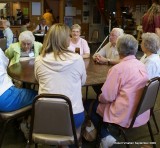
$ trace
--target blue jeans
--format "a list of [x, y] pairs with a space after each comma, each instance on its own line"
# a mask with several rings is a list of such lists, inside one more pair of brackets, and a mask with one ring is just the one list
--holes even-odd
[[[84, 112], [80, 112], [82, 113], [75, 114], [73, 115], [74, 119], [74, 121], [76, 129], [80, 127], [83, 123], [85, 118], [85, 116]], [[75, 148], [75, 146], [73, 145], [69, 145], [69, 148]]]
[[11, 87], [3, 93], [0, 97], [0, 111], [6, 112], [13, 111], [17, 110], [28, 105], [32, 104], [33, 101], [35, 96], [39, 93], [38, 92], [34, 90], [27, 89], [21, 88], [17, 88], [14, 86]]
[[78, 128], [83, 124], [85, 117], [85, 116], [84, 112], [80, 112], [82, 113], [75, 114], [73, 115], [74, 119], [75, 127]]
[[[99, 125], [102, 120], [103, 122], [103, 118], [98, 114], [96, 112], [99, 102], [96, 100], [87, 99], [89, 100], [85, 101], [84, 106], [86, 111], [88, 112], [89, 111], [89, 107], [90, 107], [92, 101], [94, 101], [94, 102], [91, 113], [90, 118], [96, 128], [98, 128]], [[100, 138], [103, 138], [109, 135], [110, 135], [110, 134], [106, 126], [106, 124], [102, 123], [100, 131]]]

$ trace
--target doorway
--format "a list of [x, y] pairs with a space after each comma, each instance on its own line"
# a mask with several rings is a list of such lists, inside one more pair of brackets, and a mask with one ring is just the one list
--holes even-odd
[[90, 19], [89, 23], [90, 21], [89, 26], [89, 40], [91, 40], [91, 38], [93, 31], [97, 30], [99, 33], [99, 41], [101, 42], [103, 41], [105, 37], [104, 33], [104, 29], [105, 25], [100, 13], [96, 5], [94, 0], [92, 0], [90, 3], [90, 9], [89, 7], [90, 11]]

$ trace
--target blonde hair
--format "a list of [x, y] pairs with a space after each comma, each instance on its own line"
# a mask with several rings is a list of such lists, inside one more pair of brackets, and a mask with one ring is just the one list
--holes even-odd
[[71, 30], [75, 29], [79, 29], [81, 32], [81, 26], [77, 24], [73, 24], [75, 25], [72, 25]]
[[64, 53], [69, 53], [70, 51], [68, 49], [69, 44], [69, 40], [70, 30], [68, 26], [64, 24], [58, 23], [53, 25], [52, 25], [49, 30], [47, 34], [43, 43], [42, 51], [42, 55], [43, 57], [48, 53], [52, 53], [53, 51], [55, 59], [57, 59], [58, 56], [62, 60], [61, 55], [65, 57]]

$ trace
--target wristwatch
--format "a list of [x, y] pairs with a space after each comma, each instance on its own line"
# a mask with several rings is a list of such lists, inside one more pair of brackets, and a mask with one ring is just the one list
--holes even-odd
[[112, 60], [108, 59], [108, 65], [112, 64], [109, 62]]

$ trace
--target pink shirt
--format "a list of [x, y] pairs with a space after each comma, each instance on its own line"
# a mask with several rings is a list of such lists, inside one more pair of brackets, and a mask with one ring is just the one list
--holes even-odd
[[[101, 115], [103, 117], [103, 121], [105, 122], [114, 123], [122, 126], [123, 127], [127, 127], [129, 126], [138, 103], [144, 87], [148, 79], [147, 71], [146, 70], [144, 64], [136, 59], [135, 56], [128, 56], [124, 58], [123, 58], [121, 62], [118, 64], [112, 67], [109, 72], [106, 80], [102, 88], [102, 92], [100, 96], [99, 97], [100, 104], [98, 106], [97, 113]], [[146, 111], [146, 112], [139, 116], [136, 120], [134, 127], [137, 127], [146, 123], [149, 119], [150, 111]]]
[[87, 41], [82, 38], [79, 38], [79, 42], [78, 40], [77, 44], [72, 43], [72, 41], [70, 41], [70, 46], [67, 48], [70, 50], [74, 52], [75, 52], [75, 48], [78, 47], [80, 48], [80, 55], [82, 55], [86, 53], [90, 53], [90, 49], [88, 45]]

